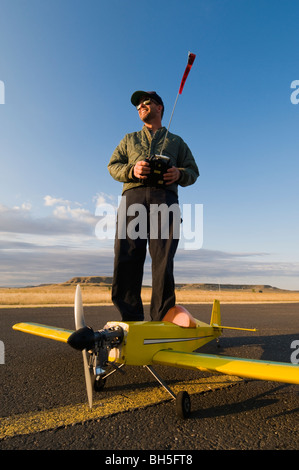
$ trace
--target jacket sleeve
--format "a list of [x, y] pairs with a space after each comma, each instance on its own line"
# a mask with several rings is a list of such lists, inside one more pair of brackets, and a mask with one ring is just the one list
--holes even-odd
[[130, 163], [128, 159], [127, 142], [127, 137], [125, 136], [123, 140], [119, 144], [116, 148], [111, 157], [110, 161], [108, 165], [108, 170], [112, 177], [117, 181], [125, 183], [129, 182], [136, 181], [136, 179], [133, 174], [134, 164]]
[[178, 183], [181, 186], [188, 186], [194, 184], [197, 179], [199, 175], [199, 171], [196, 163], [191, 151], [186, 143], [182, 139], [181, 141], [179, 150], [179, 154], [177, 162], [177, 166], [181, 173]]

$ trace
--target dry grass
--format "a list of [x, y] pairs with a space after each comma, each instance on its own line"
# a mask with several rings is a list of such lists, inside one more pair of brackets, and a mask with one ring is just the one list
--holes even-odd
[[[28, 288], [4, 288], [0, 289], [0, 306], [23, 306], [66, 305], [74, 305], [75, 290], [75, 286], [68, 286], [52, 285], [50, 286], [44, 286]], [[84, 304], [92, 304], [111, 303], [111, 289], [108, 287], [82, 286], [81, 287]]]
[[[54, 306], [74, 305], [75, 285], [68, 286], [56, 285], [27, 288], [0, 288], [0, 307], [43, 306], [49, 305]], [[215, 298], [224, 303], [258, 303], [299, 302], [299, 292], [275, 292], [231, 291], [204, 291], [197, 289], [177, 289], [176, 295], [178, 304], [199, 303], [212, 303]], [[111, 288], [106, 286], [81, 285], [83, 301], [85, 305], [90, 305], [111, 304]], [[142, 292], [142, 296], [144, 303], [149, 303], [151, 295], [151, 288], [143, 288]]]

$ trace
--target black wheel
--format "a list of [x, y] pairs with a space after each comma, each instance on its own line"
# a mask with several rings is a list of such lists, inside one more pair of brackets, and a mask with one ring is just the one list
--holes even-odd
[[181, 418], [185, 419], [189, 417], [191, 412], [191, 403], [189, 395], [186, 391], [182, 391], [177, 394], [176, 401], [176, 409], [177, 415]]
[[94, 382], [94, 389], [96, 392], [100, 392], [104, 387], [105, 385], [106, 379], [101, 377], [102, 376], [97, 376]]

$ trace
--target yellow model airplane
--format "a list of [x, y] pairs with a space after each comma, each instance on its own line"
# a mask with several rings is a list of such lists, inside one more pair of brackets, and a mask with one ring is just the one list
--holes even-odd
[[[103, 388], [106, 378], [124, 365], [145, 366], [176, 401], [176, 409], [179, 416], [185, 418], [189, 416], [191, 408], [190, 397], [186, 391], [181, 391], [176, 396], [153, 368], [153, 365], [164, 365], [182, 368], [214, 372], [248, 378], [299, 384], [299, 366], [292, 364], [243, 359], [239, 358], [205, 354], [193, 352], [210, 341], [219, 337], [225, 328], [249, 331], [257, 331], [243, 328], [226, 327], [221, 325], [220, 310], [220, 305], [218, 301], [214, 301], [210, 324], [205, 323], [193, 318], [187, 310], [180, 306], [172, 307], [161, 322], [146, 321], [130, 322], [108, 322], [100, 331], [94, 331], [85, 324], [80, 286], [78, 285], [76, 291], [74, 312], [75, 316], [75, 331], [33, 323], [17, 323], [12, 329], [67, 343], [74, 348], [82, 351], [89, 408], [92, 408], [93, 390], [98, 391]], [[106, 372], [108, 365], [112, 366], [112, 372]]]

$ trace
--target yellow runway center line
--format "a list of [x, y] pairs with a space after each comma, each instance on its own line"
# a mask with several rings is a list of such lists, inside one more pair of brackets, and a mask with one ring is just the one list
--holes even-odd
[[[92, 410], [89, 409], [87, 404], [70, 405], [53, 409], [35, 412], [30, 412], [23, 414], [0, 418], [0, 439], [21, 435], [31, 434], [54, 429], [105, 417], [154, 405], [171, 399], [170, 395], [161, 386], [157, 386], [139, 390], [124, 391], [107, 398], [97, 398], [94, 402]], [[232, 385], [243, 381], [244, 380], [233, 376], [223, 376], [219, 375], [195, 380], [176, 383], [172, 388], [176, 394], [181, 390], [187, 390], [190, 395], [197, 394], [212, 390], [228, 387]]]

